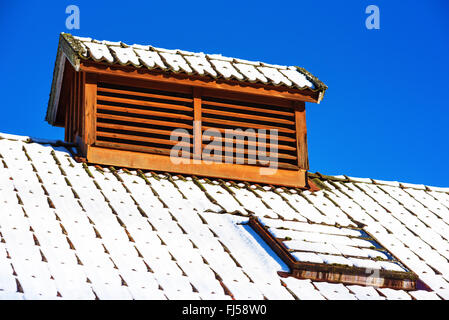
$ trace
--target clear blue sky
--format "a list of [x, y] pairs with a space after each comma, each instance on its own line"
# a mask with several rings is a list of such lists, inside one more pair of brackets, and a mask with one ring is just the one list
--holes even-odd
[[[106, 40], [153, 45], [166, 48], [214, 53], [278, 64], [304, 66], [330, 87], [321, 105], [307, 104], [310, 170], [330, 174], [341, 174], [449, 187], [449, 110], [448, 106], [449, 48], [449, 0], [412, 1], [385, 0], [357, 1], [231, 1], [141, 1], [72, 1], [2, 1], [0, 5], [0, 84], [2, 95], [0, 125], [0, 132], [46, 138], [63, 139], [63, 129], [50, 127], [44, 120], [50, 89], [59, 33], [64, 32]], [[380, 30], [367, 30], [365, 26], [365, 8], [372, 3], [380, 8]], [[65, 8], [71, 4], [79, 5], [81, 15], [80, 30], [67, 30]]]

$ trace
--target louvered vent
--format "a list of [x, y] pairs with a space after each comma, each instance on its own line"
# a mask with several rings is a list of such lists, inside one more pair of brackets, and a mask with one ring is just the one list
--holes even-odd
[[[96, 140], [96, 145], [128, 150], [168, 155], [172, 147], [179, 142], [170, 140], [171, 132], [176, 129], [184, 129], [188, 131], [189, 141], [193, 141], [193, 99], [191, 94], [158, 90], [138, 87], [132, 87], [100, 82], [99, 81], [97, 89]], [[189, 142], [188, 147], [192, 147]]]
[[[295, 112], [292, 108], [230, 100], [206, 96], [202, 98], [202, 125], [203, 131], [210, 129], [218, 131], [224, 139], [220, 141], [224, 147], [225, 143], [225, 129], [240, 129], [247, 133], [243, 135], [236, 135], [239, 140], [243, 141], [244, 149], [239, 148], [235, 143], [237, 138], [227, 142], [234, 143], [234, 149], [225, 151], [233, 152], [233, 159], [223, 156], [221, 161], [226, 161], [235, 163], [239, 160], [248, 165], [248, 158], [258, 152], [260, 146], [267, 152], [267, 156], [261, 158], [259, 153], [257, 153], [257, 159], [269, 161], [257, 161], [255, 165], [263, 165], [263, 163], [277, 159], [280, 168], [294, 169], [298, 169], [296, 140], [295, 119]], [[270, 141], [269, 137], [270, 129], [276, 129], [278, 133], [278, 149], [277, 154], [271, 154], [273, 157], [268, 157], [270, 153]], [[264, 146], [260, 144], [259, 129], [265, 129], [267, 133]], [[203, 138], [214, 140], [215, 136], [203, 135]], [[212, 146], [204, 145], [205, 151]]]
[[242, 84], [235, 81], [152, 70], [136, 69], [130, 66], [107, 66], [102, 62], [82, 61], [78, 72], [69, 61], [65, 64], [59, 100], [61, 114], [56, 116], [56, 120], [64, 123], [66, 140], [79, 146], [78, 160], [95, 164], [172, 173], [302, 188], [307, 188], [308, 153], [305, 102], [318, 102], [321, 96], [309, 90], [251, 83]]

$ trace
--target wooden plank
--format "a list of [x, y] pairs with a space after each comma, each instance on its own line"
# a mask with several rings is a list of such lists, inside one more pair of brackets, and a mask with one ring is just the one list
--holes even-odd
[[[162, 102], [155, 102], [133, 99], [123, 98], [117, 97], [113, 97], [101, 95], [101, 93], [97, 91], [97, 100], [100, 101], [105, 101], [110, 102], [121, 103], [130, 105], [134, 105], [150, 107], [154, 107], [164, 109], [172, 110], [189, 111], [193, 111], [193, 108], [191, 107], [181, 105], [161, 103]], [[132, 108], [132, 106], [129, 107]]]
[[[224, 108], [228, 108], [241, 110], [245, 110], [258, 112], [263, 113], [277, 115], [292, 117], [294, 117], [294, 109], [290, 112], [282, 111], [274, 109], [268, 108], [261, 108], [235, 104], [220, 102], [212, 101], [208, 100], [203, 97], [203, 105], [204, 107], [208, 106], [212, 106]], [[274, 108], [277, 106], [273, 106]]]
[[77, 91], [78, 92], [77, 97], [78, 95], [77, 102], [77, 113], [76, 118], [77, 116], [77, 124], [76, 129], [77, 127], [77, 133], [75, 133], [79, 136], [81, 136], [81, 124], [82, 104], [82, 93], [81, 89], [82, 81], [82, 73], [84, 72], [78, 72]]
[[64, 133], [64, 140], [68, 142], [69, 142], [69, 126], [70, 126], [69, 122], [70, 102], [71, 98], [70, 97], [71, 93], [70, 92], [68, 102], [66, 106], [65, 119], [64, 118], [65, 123], [64, 128], [65, 128]]
[[[53, 80], [57, 80], [52, 83], [51, 91], [54, 93], [50, 97], [47, 113], [48, 111], [48, 118], [46, 115], [46, 120], [48, 120], [51, 125], [61, 127], [61, 121], [65, 121], [64, 117], [61, 119], [61, 115], [64, 116], [62, 113], [67, 108], [64, 106], [65, 100], [62, 96], [62, 90], [64, 90], [64, 80], [66, 72], [66, 68], [71, 67], [70, 62], [66, 58], [61, 57], [60, 59], [57, 59], [54, 69], [55, 73], [57, 71], [53, 76]], [[66, 123], [62, 123], [63, 126]]]
[[[72, 98], [72, 92], [70, 84], [70, 80], [67, 80], [66, 88], [68, 88], [67, 100], [63, 102], [65, 102], [65, 108], [64, 127], [64, 136], [65, 134], [64, 140], [68, 142], [69, 140], [69, 130], [70, 122], [69, 124], [70, 106]], [[69, 78], [68, 74], [67, 73], [67, 78]]]
[[54, 112], [56, 112], [56, 122], [59, 123], [62, 121], [62, 126], [60, 126], [64, 128], [64, 140], [68, 142], [68, 134], [67, 130], [68, 122], [68, 117], [70, 98], [70, 76], [71, 68], [68, 68], [66, 63], [63, 81], [61, 91], [60, 99], [58, 103], [58, 110]]
[[[225, 136], [226, 132], [227, 129], [221, 128], [205, 125], [202, 126], [203, 130], [203, 136], [205, 136], [204, 133], [204, 131], [208, 130], [212, 130], [217, 131], [223, 136]], [[278, 140], [283, 142], [290, 143], [288, 142], [296, 144], [296, 138], [287, 137], [287, 136], [278, 135]], [[243, 135], [251, 137], [257, 137], [258, 135], [258, 133], [257, 132], [251, 133], [253, 132], [246, 132], [244, 131]]]
[[175, 83], [169, 84], [165, 82], [153, 81], [149, 79], [132, 77], [125, 77], [117, 75], [112, 72], [108, 73], [102, 73], [98, 75], [99, 86], [104, 83], [105, 84], [112, 84], [121, 86], [136, 87], [146, 89], [150, 88], [151, 89], [163, 91], [174, 92], [184, 94], [188, 96], [192, 96], [192, 88], [188, 86], [176, 84]]
[[194, 159], [201, 159], [202, 145], [202, 110], [201, 89], [199, 88], [193, 88], [194, 110], [194, 120], [193, 124], [194, 130]]
[[232, 112], [228, 111], [216, 110], [210, 108], [206, 106], [203, 106], [203, 113], [208, 114], [219, 115], [228, 117], [233, 118], [244, 118], [242, 119], [249, 118], [255, 120], [269, 122], [274, 123], [278, 123], [290, 125], [294, 125], [296, 123], [293, 121], [289, 120], [280, 118], [272, 117], [261, 116], [250, 114]]
[[[115, 142], [103, 141], [97, 141], [95, 145], [95, 146], [121, 150], [134, 151], [144, 153], [158, 154], [163, 155], [167, 157], [167, 161], [169, 161], [168, 157], [166, 156], [170, 156], [171, 150], [171, 148], [169, 149], [156, 148], [147, 146], [135, 145]], [[192, 153], [188, 153], [190, 159]]]
[[115, 75], [170, 84], [174, 84], [216, 89], [233, 92], [262, 96], [279, 98], [293, 100], [297, 101], [318, 102], [318, 92], [312, 92], [309, 90], [304, 90], [266, 85], [260, 85], [236, 81], [230, 81], [214, 80], [204, 77], [189, 76], [180, 74], [176, 75], [168, 75], [165, 73], [143, 69], [137, 69], [133, 67], [119, 66], [113, 66], [87, 61], [81, 61], [80, 70], [87, 72], [93, 72], [104, 75]]
[[88, 146], [94, 144], [96, 139], [96, 119], [95, 115], [97, 106], [96, 107], [97, 96], [96, 98], [97, 88], [97, 77], [95, 74], [87, 73], [85, 77], [85, 81], [84, 90], [85, 91], [84, 98], [84, 119], [85, 117], [84, 126], [84, 143]]
[[122, 133], [117, 133], [97, 131], [96, 135], [98, 140], [98, 137], [104, 137], [116, 139], [120, 139], [137, 141], [151, 143], [161, 144], [170, 146], [174, 146], [174, 145], [191, 147], [194, 146], [190, 143], [187, 143], [179, 141], [173, 141], [169, 139], [163, 139], [148, 137], [133, 135], [126, 134]]
[[290, 133], [294, 134], [296, 130], [288, 129], [283, 127], [279, 127], [273, 126], [268, 127], [265, 125], [258, 124], [240, 121], [229, 120], [223, 119], [219, 119], [208, 117], [203, 116], [202, 118], [203, 122], [211, 123], [216, 124], [221, 124], [231, 126], [235, 128], [241, 128], [262, 129], [276, 129], [280, 132], [286, 133]]
[[[105, 123], [97, 121], [97, 131], [99, 127], [100, 128], [106, 128], [116, 130], [122, 130], [135, 131], [154, 134], [165, 135], [169, 136], [172, 134], [172, 130], [154, 129], [156, 128], [146, 127], [138, 127], [130, 125], [114, 124], [109, 123]], [[176, 136], [186, 137], [190, 139], [193, 139], [193, 135], [180, 132]]]
[[96, 117], [100, 119], [106, 119], [122, 121], [138, 123], [142, 123], [152, 125], [164, 126], [168, 127], [179, 128], [190, 130], [194, 127], [191, 125], [179, 122], [170, 122], [150, 119], [146, 119], [133, 117], [105, 114], [98, 112], [97, 111]]
[[183, 114], [177, 114], [168, 112], [164, 112], [149, 110], [126, 107], [123, 107], [106, 105], [102, 103], [97, 103], [97, 109], [108, 110], [120, 112], [127, 114], [135, 114], [151, 116], [157, 117], [170, 118], [176, 119], [191, 120], [193, 121], [193, 116], [191, 116]]
[[309, 170], [308, 150], [307, 145], [307, 135], [306, 118], [305, 103], [301, 103], [295, 102], [294, 105], [295, 110], [296, 132], [297, 140], [298, 166], [303, 169]]
[[276, 106], [283, 108], [291, 109], [291, 100], [287, 98], [281, 98], [273, 96], [270, 96], [246, 94], [236, 91], [225, 91], [214, 88], [203, 88], [203, 97], [207, 100], [208, 97], [210, 97], [228, 100], [232, 100], [240, 102]]
[[77, 96], [76, 113], [75, 118], [76, 116], [76, 131], [75, 136], [80, 136], [81, 134], [81, 130], [80, 132], [81, 126], [81, 113], [82, 107], [81, 94], [82, 96], [81, 89], [81, 80], [82, 76], [81, 73], [83, 72], [77, 72]]
[[75, 95], [75, 76], [76, 72], [75, 71], [71, 74], [70, 85], [70, 98], [68, 114], [68, 126], [66, 127], [67, 133], [67, 141], [69, 142], [73, 142], [73, 115], [74, 111]]
[[[100, 94], [104, 92], [116, 94], [130, 95], [135, 96], [147, 98], [154, 98], [158, 99], [171, 100], [181, 102], [185, 102], [192, 103], [193, 99], [192, 98], [188, 98], [180, 97], [169, 95], [156, 94], [143, 92], [135, 91], [120, 89], [115, 89], [102, 87], [98, 87], [98, 91]], [[128, 87], [127, 87], [129, 89], [133, 89]], [[150, 88], [149, 86], [147, 89]]]
[[[228, 157], [223, 155], [219, 157], [217, 156], [209, 156], [205, 154], [202, 155], [202, 160], [204, 160], [222, 163], [228, 163], [226, 162], [232, 163], [236, 162], [236, 158], [234, 157]], [[277, 166], [279, 169], [294, 170], [299, 170], [299, 168], [295, 165], [288, 163], [278, 162]], [[256, 164], [250, 163], [249, 163], [247, 158], [239, 158], [239, 160], [243, 160], [243, 163], [239, 163], [239, 165], [245, 165], [261, 167], [267, 167], [270, 165], [268, 164], [261, 164], [261, 163], [257, 161]]]
[[[264, 143], [257, 141], [253, 141], [252, 139], [248, 140], [249, 139], [242, 139], [238, 142], [241, 143], [241, 140], [243, 140], [243, 144], [246, 146], [250, 146], [262, 148], [266, 148], [266, 150], [269, 150], [272, 143], [268, 142]], [[205, 141], [204, 140], [209, 141], [220, 142], [223, 144], [227, 142], [228, 143], [234, 143], [235, 139], [231, 139], [224, 137], [219, 137], [211, 135], [205, 134], [203, 133], [203, 142]], [[282, 150], [295, 151], [298, 149], [295, 147], [278, 143], [277, 145], [278, 149]], [[267, 142], [270, 139], [266, 139]]]
[[166, 158], [168, 156], [130, 151], [119, 150], [89, 146], [87, 154], [87, 161], [91, 163], [116, 166], [120, 167], [137, 168], [145, 170], [151, 170], [184, 174], [210, 177], [267, 184], [278, 185], [289, 187], [305, 188], [306, 184], [306, 170], [292, 170], [278, 169], [274, 174], [262, 174], [267, 173], [266, 168], [254, 166], [234, 164], [218, 163], [210, 163], [203, 161], [184, 163], [175, 163]]
[[[236, 146], [230, 147], [224, 146], [224, 144], [221, 148], [223, 154], [226, 152], [230, 152], [234, 154], [236, 153], [240, 154], [249, 155], [258, 155], [258, 150], [251, 149], [245, 148], [237, 148]], [[278, 153], [270, 153], [268, 149], [266, 154], [270, 154], [275, 158], [288, 159], [292, 160], [296, 160], [297, 158], [298, 157], [292, 155], [276, 152]], [[206, 145], [203, 150], [211, 150], [215, 148], [214, 146]]]
[[[86, 74], [82, 71], [80, 74], [80, 99], [79, 120], [79, 133], [81, 137], [81, 142], [83, 145], [84, 141], [85, 123], [85, 79]], [[85, 146], [80, 146], [84, 149], [82, 150], [85, 151]]]
[[73, 112], [71, 116], [72, 118], [73, 131], [72, 132], [72, 142], [75, 142], [75, 138], [77, 134], [78, 124], [78, 120], [79, 100], [79, 72], [75, 72], [74, 75], [74, 81], [73, 85], [74, 89], [74, 103]]

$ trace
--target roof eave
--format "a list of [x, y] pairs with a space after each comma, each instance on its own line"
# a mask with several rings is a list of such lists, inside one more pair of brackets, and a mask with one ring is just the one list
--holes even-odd
[[61, 33], [59, 40], [56, 60], [54, 69], [50, 94], [45, 120], [52, 125], [56, 125], [56, 121], [60, 95], [66, 60], [68, 60], [75, 70], [79, 72], [80, 66], [80, 58], [77, 52], [73, 47], [76, 40], [69, 34]]
[[123, 77], [167, 83], [175, 83], [180, 85], [184, 85], [209, 89], [216, 89], [229, 92], [244, 92], [248, 94], [268, 97], [285, 99], [295, 101], [299, 101], [315, 103], [319, 102], [321, 91], [316, 90], [306, 87], [300, 89], [296, 88], [290, 88], [282, 86], [264, 85], [257, 83], [241, 82], [236, 80], [218, 79], [212, 79], [206, 76], [191, 75], [180, 73], [169, 73], [158, 70], [152, 70], [145, 68], [139, 68], [129, 65], [122, 65], [112, 64], [102, 61], [95, 61], [88, 59], [82, 59], [80, 65], [80, 71], [94, 73], [107, 76], [113, 75]]

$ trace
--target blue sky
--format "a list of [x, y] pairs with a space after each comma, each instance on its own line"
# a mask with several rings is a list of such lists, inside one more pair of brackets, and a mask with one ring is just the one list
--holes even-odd
[[[327, 174], [342, 174], [449, 187], [449, 132], [449, 105], [447, 101], [449, 66], [449, 0], [414, 1], [384, 0], [358, 1], [231, 1], [141, 1], [124, 2], [120, 1], [3, 1], [0, 5], [0, 58], [3, 114], [0, 118], [0, 132], [46, 138], [63, 139], [63, 129], [50, 127], [44, 120], [50, 89], [59, 33], [68, 32], [77, 35], [128, 43], [150, 44], [161, 47], [214, 53], [277, 64], [298, 65], [306, 68], [330, 87], [320, 105], [307, 104], [309, 151], [311, 170]], [[365, 26], [365, 8], [372, 3], [380, 8], [380, 30], [368, 30]], [[80, 30], [66, 30], [66, 7], [73, 4], [80, 8]]]

